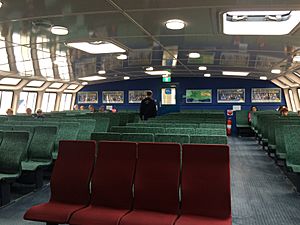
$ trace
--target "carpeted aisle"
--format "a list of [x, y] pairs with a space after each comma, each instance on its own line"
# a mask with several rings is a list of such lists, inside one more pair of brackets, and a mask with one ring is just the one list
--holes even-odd
[[[233, 137], [228, 139], [231, 147], [231, 173], [232, 195], [232, 203], [233, 225], [300, 225], [300, 195], [295, 192], [291, 183], [287, 180], [282, 172], [257, 144], [253, 138], [239, 138]], [[22, 217], [25, 211], [31, 206], [39, 203], [48, 201], [49, 197], [49, 186], [45, 186], [42, 190], [30, 194], [5, 207], [0, 209], [0, 225], [41, 225], [42, 223], [23, 221]]]

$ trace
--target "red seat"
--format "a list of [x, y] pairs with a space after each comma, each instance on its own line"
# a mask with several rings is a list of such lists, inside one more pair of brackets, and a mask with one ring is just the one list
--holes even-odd
[[182, 205], [181, 212], [182, 214], [175, 224], [177, 225], [231, 225], [231, 209], [230, 186], [229, 148], [227, 145], [196, 145], [188, 144], [183, 146], [182, 179]]
[[70, 224], [77, 225], [117, 225], [122, 217], [131, 210], [133, 198], [132, 189], [136, 163], [136, 156], [137, 144], [130, 142], [99, 142], [99, 152], [94, 173], [92, 179], [92, 198], [90, 206], [77, 212], [71, 217]]
[[180, 163], [180, 144], [160, 143], [138, 143], [138, 157], [135, 180], [134, 191], [134, 211], [133, 211], [126, 215], [121, 220], [120, 225], [172, 225], [177, 218], [179, 203], [178, 191], [179, 187]]
[[89, 184], [94, 165], [96, 149], [96, 142], [92, 141], [60, 141], [59, 146], [59, 153], [52, 173], [51, 182], [51, 197], [49, 202], [44, 204], [38, 205], [31, 208], [24, 214], [24, 219], [29, 220], [60, 224], [68, 223], [70, 217], [74, 212], [87, 206], [90, 200], [89, 188]]

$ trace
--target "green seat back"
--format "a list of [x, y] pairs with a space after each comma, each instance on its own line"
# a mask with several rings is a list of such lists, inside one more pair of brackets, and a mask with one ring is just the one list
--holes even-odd
[[120, 133], [108, 132], [93, 132], [91, 135], [91, 140], [100, 141], [120, 141], [121, 139], [121, 135]]
[[185, 134], [169, 134], [165, 133], [167, 134], [156, 134], [155, 137], [155, 142], [171, 142], [183, 144], [187, 144], [190, 143], [190, 139], [189, 135]]
[[154, 134], [148, 133], [122, 133], [121, 136], [121, 141], [125, 141], [138, 142], [154, 142]]
[[196, 130], [196, 134], [199, 135], [226, 135], [226, 130], [224, 129], [218, 129], [202, 128], [197, 128]]
[[291, 167], [294, 172], [300, 173], [300, 126], [298, 125], [292, 125], [288, 126], [284, 126], [284, 130], [289, 130], [289, 132], [284, 135], [285, 142], [287, 155], [286, 156], [286, 162], [287, 166]]
[[0, 125], [0, 129], [1, 131], [5, 131], [12, 130], [13, 126], [11, 125], [10, 125], [6, 124], [8, 125], [4, 124], [2, 125]]
[[122, 126], [115, 126], [111, 127], [111, 132], [124, 133], [136, 133], [137, 128], [136, 127]]
[[186, 134], [190, 135], [191, 134], [195, 134], [195, 129], [193, 128], [166, 128], [166, 133], [171, 134]]
[[52, 159], [52, 153], [54, 149], [54, 144], [56, 139], [58, 128], [59, 127], [53, 126], [36, 126], [35, 129], [31, 142], [28, 149], [28, 156], [29, 160], [34, 161], [40, 161], [42, 162], [47, 161], [51, 161]]
[[227, 144], [227, 136], [221, 135], [191, 135], [190, 138], [190, 143], [197, 144]]
[[29, 133], [27, 132], [15, 131], [6, 131], [4, 132], [3, 133], [3, 139], [0, 146], [0, 173], [11, 174], [15, 174], [20, 173], [21, 169], [21, 159], [23, 155], [26, 150], [26, 148], [29, 138]]

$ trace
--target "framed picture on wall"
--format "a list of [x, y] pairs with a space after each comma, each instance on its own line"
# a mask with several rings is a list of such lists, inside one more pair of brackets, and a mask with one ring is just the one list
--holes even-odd
[[106, 104], [115, 103], [121, 104], [124, 103], [124, 91], [103, 91], [102, 94], [102, 103]]
[[212, 101], [212, 90], [210, 89], [187, 89], [186, 92], [186, 103], [211, 103]]
[[217, 102], [220, 103], [244, 103], [245, 101], [245, 89], [218, 89], [217, 92]]
[[147, 95], [147, 91], [152, 91], [150, 90], [129, 90], [128, 93], [128, 102], [131, 103], [141, 103], [141, 102]]
[[98, 92], [96, 91], [91, 91], [87, 92], [78, 92], [77, 97], [78, 95], [78, 103], [80, 104], [97, 103], [98, 103]]
[[280, 103], [281, 101], [281, 89], [279, 88], [252, 88], [251, 95], [251, 101], [254, 103]]

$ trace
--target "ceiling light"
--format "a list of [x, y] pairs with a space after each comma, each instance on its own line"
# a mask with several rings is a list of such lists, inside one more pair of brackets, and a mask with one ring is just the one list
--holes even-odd
[[177, 19], [170, 19], [172, 20], [168, 20], [165, 25], [166, 25], [167, 28], [173, 30], [179, 30], [184, 28], [185, 26], [185, 22], [181, 20]]
[[79, 86], [76, 84], [72, 84], [68, 86], [70, 87], [66, 88], [69, 90], [74, 90]]
[[260, 76], [260, 79], [263, 80], [267, 80], [267, 77], [265, 76]]
[[4, 5], [2, 4], [4, 3], [0, 2], [0, 8]]
[[293, 62], [300, 62], [300, 55], [297, 55], [293, 57]]
[[90, 81], [104, 80], [108, 78], [100, 76], [86, 76], [88, 77], [84, 77], [78, 78], [79, 80]]
[[224, 34], [233, 35], [284, 35], [288, 34], [297, 26], [300, 21], [300, 11], [231, 11], [223, 14], [223, 30]]
[[46, 82], [44, 81], [33, 80], [31, 81], [28, 83], [27, 83], [26, 87], [40, 87]]
[[88, 85], [88, 82], [82, 82], [81, 84], [85, 86], [86, 85]]
[[52, 26], [50, 31], [51, 31], [52, 34], [57, 35], [67, 35], [68, 33], [68, 29], [66, 27], [60, 26]]
[[205, 66], [201, 66], [198, 68], [200, 71], [204, 71], [207, 70], [207, 67]]
[[205, 76], [203, 77], [211, 77], [211, 74], [207, 73], [203, 75]]
[[147, 66], [146, 71], [153, 71], [155, 69], [152, 67], [148, 67]]
[[200, 58], [200, 53], [196, 53], [192, 52], [194, 53], [189, 53], [189, 58]]
[[271, 73], [276, 74], [280, 74], [281, 72], [281, 70], [279, 69], [273, 69], [272, 68]]
[[112, 43], [106, 42], [102, 42], [99, 44], [93, 44], [96, 42], [91, 43], [87, 42], [75, 42], [73, 43], [68, 43], [66, 44], [67, 46], [81, 50], [91, 54], [96, 54], [115, 53], [119, 53], [126, 52], [126, 50]]
[[100, 75], [106, 74], [106, 71], [104, 70], [99, 70], [98, 73]]
[[250, 73], [248, 72], [244, 72], [230, 71], [223, 71], [222, 73], [223, 75], [232, 76], [246, 76]]
[[172, 74], [168, 71], [163, 70], [161, 71], [145, 71], [146, 74], [153, 75], [161, 76], [165, 75], [169, 75]]
[[127, 55], [123, 54], [120, 55], [116, 57], [118, 60], [126, 60], [127, 59]]
[[0, 80], [0, 84], [7, 85], [17, 85], [21, 80], [22, 79], [14, 78], [3, 78]]
[[124, 80], [129, 80], [131, 78], [128, 76], [124, 76]]
[[62, 87], [63, 83], [56, 82], [52, 84], [48, 87], [51, 88], [57, 89]]

